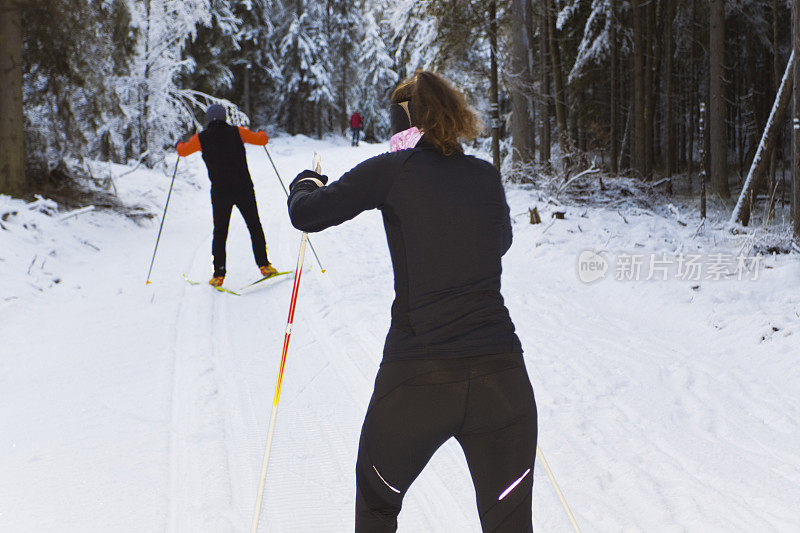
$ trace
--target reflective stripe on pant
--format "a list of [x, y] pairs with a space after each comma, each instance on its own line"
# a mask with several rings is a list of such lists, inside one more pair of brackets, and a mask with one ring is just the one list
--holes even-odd
[[482, 527], [485, 532], [532, 532], [531, 512], [533, 473], [537, 434], [537, 417], [533, 391], [520, 354], [448, 360], [407, 360], [384, 363], [379, 370], [372, 399], [362, 427], [356, 470], [357, 490], [356, 513], [356, 533], [372, 533], [395, 531], [404, 495], [436, 450], [451, 437], [455, 437], [464, 451], [473, 482]]
[[213, 190], [211, 195], [214, 227], [212, 245], [212, 250], [214, 270], [214, 276], [224, 276], [226, 272], [226, 242], [232, 209], [234, 205], [238, 208], [247, 226], [250, 235], [255, 261], [258, 266], [264, 266], [269, 263], [267, 255], [265, 238], [259, 218], [254, 191], [250, 188], [242, 191], [217, 191]]

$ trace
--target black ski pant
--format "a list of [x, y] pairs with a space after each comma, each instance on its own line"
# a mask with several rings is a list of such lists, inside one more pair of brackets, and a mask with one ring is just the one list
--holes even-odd
[[259, 218], [255, 196], [252, 187], [239, 190], [212, 190], [211, 195], [214, 227], [212, 245], [214, 276], [226, 276], [226, 244], [231, 214], [234, 205], [238, 208], [245, 222], [250, 234], [255, 261], [258, 266], [264, 266], [269, 264], [264, 233]]
[[484, 532], [532, 533], [532, 498], [533, 472], [537, 438], [537, 414], [533, 391], [520, 353], [444, 360], [401, 360], [382, 363], [376, 378], [375, 387], [362, 428], [356, 467], [356, 533], [395, 532], [404, 495], [437, 449], [451, 437], [455, 437], [463, 449], [474, 485], [481, 524]]
[[351, 128], [352, 132], [352, 145], [354, 146], [358, 146], [361, 129], [360, 127], [353, 127], [355, 128]]

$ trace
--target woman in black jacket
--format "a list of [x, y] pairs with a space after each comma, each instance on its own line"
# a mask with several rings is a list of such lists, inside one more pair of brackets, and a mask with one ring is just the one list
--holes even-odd
[[533, 472], [537, 434], [537, 415], [532, 389], [522, 357], [522, 349], [500, 292], [501, 258], [512, 243], [509, 211], [499, 173], [490, 163], [464, 154], [459, 141], [475, 138], [479, 122], [461, 94], [437, 74], [421, 71], [394, 91], [392, 123], [417, 128], [424, 134], [415, 147], [370, 158], [327, 186], [327, 177], [306, 170], [291, 185], [289, 212], [294, 227], [312, 233], [349, 220], [363, 211], [377, 207], [382, 213], [394, 271], [396, 295], [382, 361], [361, 433], [357, 463], [356, 532], [395, 532], [404, 494], [437, 449], [453, 436], [463, 448], [473, 481], [483, 531], [532, 532], [531, 512]]

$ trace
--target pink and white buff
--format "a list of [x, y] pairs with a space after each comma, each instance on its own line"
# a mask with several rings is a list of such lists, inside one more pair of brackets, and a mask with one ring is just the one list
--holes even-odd
[[406, 149], [414, 148], [422, 136], [422, 132], [415, 127], [399, 132], [391, 137], [390, 142], [390, 151], [393, 152]]

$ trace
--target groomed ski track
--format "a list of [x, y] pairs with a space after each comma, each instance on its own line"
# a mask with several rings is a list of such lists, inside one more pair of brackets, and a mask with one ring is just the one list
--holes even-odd
[[[149, 531], [208, 533], [249, 531], [291, 291], [291, 276], [270, 281], [241, 298], [183, 282], [181, 272], [198, 281], [209, 278], [211, 218], [206, 175], [199, 155], [182, 162], [150, 286], [143, 282], [155, 235], [153, 228], [127, 224], [99, 245], [102, 251], [79, 265], [84, 279], [2, 310], [3, 356], [0, 361], [2, 471], [0, 475], [0, 532]], [[539, 409], [540, 444], [583, 531], [791, 532], [800, 529], [800, 415], [794, 387], [798, 380], [796, 343], [742, 346], [743, 336], [718, 333], [741, 324], [710, 319], [716, 304], [701, 302], [688, 309], [672, 285], [581, 284], [575, 277], [575, 258], [587, 241], [570, 243], [562, 233], [546, 233], [522, 219], [514, 225], [515, 242], [504, 261], [503, 291], [524, 346]], [[379, 362], [393, 294], [391, 267], [379, 212], [374, 211], [311, 238], [328, 272], [322, 274], [311, 252], [306, 254], [259, 531], [282, 532], [345, 532], [353, 530], [354, 462], [361, 424]], [[461, 450], [452, 440], [439, 450], [406, 497], [400, 520], [400, 532], [480, 532], [471, 482]], [[261, 147], [246, 148], [271, 259], [281, 271], [294, 268], [301, 236], [286, 217], [285, 196]], [[277, 138], [268, 146], [286, 184], [320, 152], [325, 173], [334, 179], [359, 161], [386, 150], [383, 144], [352, 149], [346, 142]], [[228, 286], [241, 287], [257, 275], [244, 222], [235, 210], [228, 238]], [[534, 519], [537, 532], [568, 532], [571, 528], [539, 464], [534, 471]], [[513, 215], [531, 206], [528, 191], [509, 191]], [[760, 297], [755, 286], [737, 286], [743, 300]], [[155, 205], [163, 205], [159, 187], [146, 198]]]

